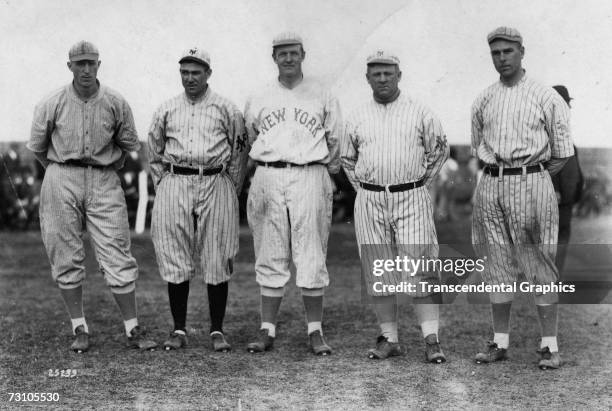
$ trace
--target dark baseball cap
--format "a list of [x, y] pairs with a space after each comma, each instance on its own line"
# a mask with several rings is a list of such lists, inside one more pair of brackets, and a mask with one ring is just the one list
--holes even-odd
[[565, 86], [561, 85], [555, 85], [557, 86], [553, 86], [553, 87], [569, 106], [571, 100], [573, 100], [574, 99], [570, 97], [569, 92]]

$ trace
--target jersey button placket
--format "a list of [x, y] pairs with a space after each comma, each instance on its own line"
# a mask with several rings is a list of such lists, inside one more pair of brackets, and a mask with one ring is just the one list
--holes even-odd
[[89, 158], [89, 154], [88, 150], [89, 146], [89, 124], [88, 120], [89, 116], [88, 110], [89, 112], [89, 106], [87, 102], [84, 102], [83, 107], [83, 127], [84, 131], [82, 145], [83, 143], [83, 150], [84, 156], [85, 158]]

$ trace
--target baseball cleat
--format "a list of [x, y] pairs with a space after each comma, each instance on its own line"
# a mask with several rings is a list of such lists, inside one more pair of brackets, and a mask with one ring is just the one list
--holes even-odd
[[438, 364], [446, 362], [446, 358], [441, 348], [437, 338], [437, 334], [429, 334], [425, 339], [425, 346], [426, 344], [425, 353], [425, 357], [428, 362]]
[[398, 342], [389, 342], [387, 338], [381, 335], [377, 339], [376, 348], [369, 350], [368, 355], [369, 359], [385, 359], [389, 357], [398, 356], [402, 354], [402, 349]]
[[71, 348], [74, 352], [79, 353], [83, 353], [87, 351], [89, 347], [89, 334], [85, 330], [84, 325], [80, 325], [74, 330], [75, 334], [75, 341], [71, 344]]
[[231, 351], [231, 345], [227, 342], [223, 333], [219, 331], [215, 331], [210, 334], [211, 336], [211, 340], [213, 347], [214, 351], [219, 352], [227, 352]]
[[537, 351], [540, 357], [538, 365], [540, 369], [545, 370], [552, 369], [556, 369], [560, 367], [561, 363], [560, 354], [557, 352], [551, 352], [549, 347], [545, 347], [538, 350]]
[[274, 337], [270, 337], [267, 329], [261, 329], [259, 333], [259, 337], [258, 341], [247, 344], [247, 351], [250, 353], [257, 353], [261, 352], [268, 351], [273, 348]]
[[128, 348], [137, 348], [141, 350], [153, 350], [157, 347], [157, 343], [153, 341], [146, 338], [146, 332], [144, 328], [140, 326], [136, 326], [130, 331], [130, 335], [127, 339], [127, 344], [126, 344]]
[[186, 334], [175, 332], [177, 331], [172, 331], [167, 340], [163, 344], [164, 349], [168, 351], [171, 350], [176, 350], [185, 347], [187, 344], [187, 339]]
[[497, 343], [492, 341], [488, 341], [485, 348], [485, 352], [481, 352], [477, 353], [474, 360], [477, 364], [490, 363], [507, 359], [507, 349], [501, 348], [498, 347]]
[[320, 330], [316, 330], [309, 334], [309, 342], [311, 350], [315, 355], [324, 356], [331, 355], [332, 351], [331, 347], [326, 343]]

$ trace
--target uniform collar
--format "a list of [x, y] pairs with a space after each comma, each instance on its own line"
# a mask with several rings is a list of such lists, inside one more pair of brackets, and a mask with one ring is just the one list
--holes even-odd
[[193, 104], [199, 103], [207, 99], [211, 93], [211, 89], [210, 85], [207, 85], [207, 87], [205, 91], [199, 98], [195, 99], [191, 99], [186, 93], [187, 92], [183, 92], [183, 96], [185, 100], [189, 103], [195, 103]]
[[510, 86], [506, 85], [501, 79], [501, 75], [500, 78], [499, 83], [504, 87], [510, 88], [521, 85], [522, 84], [526, 81], [527, 75], [526, 70], [524, 69], [522, 69], [523, 73], [522, 77], [514, 84]]
[[281, 82], [279, 77], [278, 76], [276, 80], [277, 82], [279, 87], [286, 90], [294, 90], [301, 86], [304, 82], [304, 78], [303, 72], [301, 78], [298, 82], [296, 82], [292, 88], [290, 88], [286, 86]]
[[75, 99], [77, 101], [84, 103], [93, 102], [98, 100], [104, 95], [105, 91], [105, 87], [100, 84], [99, 80], [95, 79], [98, 85], [98, 89], [97, 92], [86, 100], [79, 96], [76, 91], [72, 82], [66, 87], [67, 91], [71, 98]]
[[395, 98], [395, 99], [392, 100], [388, 102], [382, 102], [378, 101], [374, 96], [373, 98], [376, 104], [382, 105], [383, 106], [387, 106], [391, 105], [401, 99], [402, 94], [400, 89], [398, 89], [398, 92]]

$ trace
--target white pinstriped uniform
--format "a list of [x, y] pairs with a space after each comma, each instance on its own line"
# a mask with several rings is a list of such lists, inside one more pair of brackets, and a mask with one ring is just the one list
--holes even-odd
[[[79, 98], [70, 84], [54, 92], [40, 103], [35, 110], [30, 140], [27, 146], [47, 168], [41, 189], [40, 217], [42, 238], [50, 261], [53, 277], [60, 288], [74, 288], [79, 286], [85, 277], [85, 253], [82, 236], [85, 228], [90, 235], [101, 272], [113, 292], [122, 293], [130, 292], [138, 275], [137, 264], [130, 251], [130, 238], [125, 197], [115, 170], [121, 168], [126, 152], [138, 150], [140, 146], [136, 132], [130, 107], [120, 94], [101, 84], [98, 91], [86, 101]], [[70, 160], [94, 166], [86, 167], [63, 163]]]
[[312, 163], [318, 164], [283, 169], [258, 166], [249, 193], [247, 212], [249, 224], [253, 232], [256, 256], [255, 268], [257, 281], [262, 287], [282, 288], [290, 278], [289, 265], [292, 257], [297, 270], [296, 283], [299, 288], [321, 288], [329, 285], [329, 278], [325, 262], [332, 210], [332, 192], [331, 181], [328, 171], [334, 173], [339, 170], [338, 147], [341, 128], [341, 116], [338, 101], [317, 82], [305, 77], [294, 89], [288, 89], [276, 80], [248, 99], [245, 111], [245, 121], [252, 147], [249, 156], [256, 161], [271, 162], [281, 161], [301, 165]]
[[[558, 224], [558, 209], [554, 190], [548, 171], [534, 173], [521, 175], [492, 176], [485, 173], [477, 186], [472, 228], [472, 238], [478, 253], [488, 248], [492, 258], [484, 274], [485, 280], [494, 283], [515, 281], [519, 272], [523, 272], [528, 280], [540, 283], [555, 281], [559, 276], [554, 263], [556, 251]], [[499, 81], [487, 88], [476, 100], [472, 108], [472, 152], [487, 164], [502, 167], [520, 167], [539, 164], [552, 158], [565, 158], [574, 154], [570, 130], [568, 107], [554, 89], [544, 86], [524, 75], [518, 83], [510, 87]], [[519, 247], [516, 253], [510, 248], [510, 244]]]
[[[212, 91], [209, 86], [204, 95], [196, 101], [189, 99], [185, 93], [163, 103], [154, 114], [149, 133], [149, 150], [151, 170], [156, 188], [156, 195], [152, 218], [152, 236], [161, 276], [166, 282], [179, 283], [189, 280], [202, 270], [206, 283], [215, 285], [228, 280], [232, 270], [231, 261], [238, 252], [238, 206], [237, 193], [241, 188], [245, 173], [248, 149], [243, 116], [233, 103]], [[170, 164], [195, 169], [209, 169], [222, 165], [225, 169], [220, 173], [208, 176], [170, 174]]]
[[[355, 207], [355, 229], [361, 254], [362, 245], [404, 245], [403, 252], [416, 258], [426, 255], [432, 257], [438, 256], [437, 236], [433, 219], [433, 211], [430, 197], [426, 186], [433, 180], [448, 157], [449, 151], [444, 132], [438, 118], [427, 108], [401, 92], [399, 97], [391, 103], [381, 104], [372, 100], [352, 112], [347, 119], [341, 150], [341, 161], [348, 177], [357, 192]], [[360, 188], [359, 181], [383, 186], [413, 182], [425, 180], [425, 186], [395, 193], [370, 191]], [[394, 283], [405, 279], [391, 278]], [[422, 281], [433, 278], [419, 277]], [[367, 287], [370, 292], [373, 287]]]

